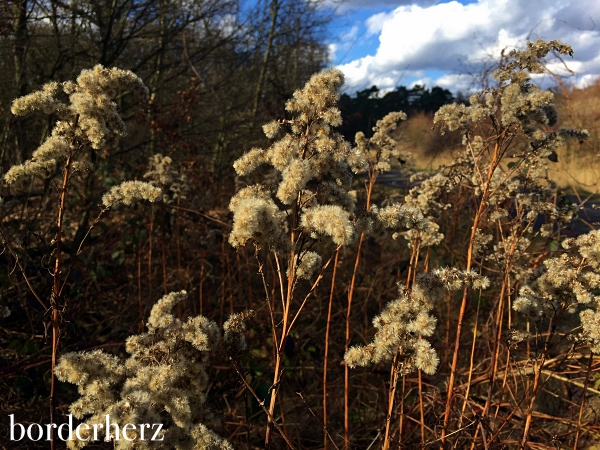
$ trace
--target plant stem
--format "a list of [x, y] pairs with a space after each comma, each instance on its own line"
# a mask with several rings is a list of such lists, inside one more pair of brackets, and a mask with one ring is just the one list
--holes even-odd
[[577, 450], [578, 443], [580, 435], [583, 413], [584, 409], [585, 399], [587, 389], [593, 364], [593, 353], [591, 353], [589, 359], [586, 375], [583, 388], [583, 392], [579, 410], [577, 425], [577, 429], [575, 437], [573, 446], [573, 450]]
[[[458, 364], [458, 357], [460, 346], [460, 341], [462, 328], [466, 309], [468, 293], [468, 286], [464, 286], [459, 313], [450, 375], [448, 385], [446, 403], [441, 440], [444, 445], [446, 432], [450, 416], [455, 378]], [[466, 268], [467, 272], [471, 269], [473, 256], [473, 247], [478, 226], [486, 206], [491, 181], [494, 171], [500, 160], [500, 141], [495, 142], [492, 158], [483, 190], [481, 199], [474, 219], [468, 246]]]
[[[357, 274], [359, 265], [362, 246], [364, 239], [364, 233], [361, 233], [358, 244], [357, 252], [352, 276], [348, 294], [346, 318], [345, 343], [345, 353], [349, 349], [351, 334], [351, 310]], [[348, 450], [349, 440], [349, 368], [347, 364], [344, 364], [344, 450]], [[367, 190], [366, 209], [370, 209], [371, 198], [373, 189], [377, 176], [377, 172], [370, 171]]]
[[333, 299], [335, 288], [335, 282], [336, 278], [339, 254], [339, 249], [335, 254], [334, 264], [331, 285], [328, 308], [326, 327], [323, 372], [323, 424], [325, 432], [324, 439], [324, 450], [328, 450], [327, 422], [327, 374], [328, 366], [329, 344], [330, 327], [331, 321]]
[[[274, 379], [272, 384], [267, 427], [265, 437], [265, 450], [269, 450], [271, 445], [271, 437], [274, 424], [273, 419], [279, 387], [281, 375], [281, 368], [282, 358], [289, 330], [288, 327], [290, 316], [290, 309], [293, 298], [295, 276], [296, 272], [296, 266], [295, 262], [296, 256], [294, 248], [296, 238], [295, 233], [298, 217], [298, 202], [296, 202], [293, 209], [290, 239], [292, 246], [289, 257], [289, 267], [287, 281], [287, 292], [284, 299], [283, 295], [284, 290], [282, 281], [283, 275], [280, 265], [277, 266], [277, 271], [281, 287], [283, 306], [283, 318], [281, 336], [278, 346], [276, 338], [273, 343], [275, 347], [275, 362]], [[274, 338], [276, 337], [276, 330], [273, 330]], [[277, 263], [278, 262], [277, 255], [275, 255]]]
[[[397, 361], [398, 355], [396, 354], [394, 358], [390, 372], [390, 388], [388, 394], [388, 409], [386, 418], [386, 422], [384, 440], [382, 450], [389, 450], [390, 444], [390, 427], [391, 419], [393, 411], [394, 401], [397, 384], [399, 373], [397, 366]], [[402, 428], [398, 431], [402, 434]], [[402, 411], [399, 413], [402, 414]]]
[[[55, 375], [56, 357], [60, 331], [59, 308], [62, 307], [60, 300], [62, 292], [60, 276], [62, 259], [62, 229], [69, 178], [72, 161], [72, 155], [68, 155], [64, 170], [63, 171], [63, 178], [58, 210], [57, 225], [57, 232], [55, 242], [55, 260], [53, 276], [53, 288], [50, 305], [52, 316], [51, 322], [52, 328], [52, 345], [51, 368], [50, 399], [50, 425], [55, 424], [56, 401], [55, 396]], [[54, 431], [55, 427], [51, 425], [50, 440], [50, 449], [54, 450], [54, 439], [55, 435]]]

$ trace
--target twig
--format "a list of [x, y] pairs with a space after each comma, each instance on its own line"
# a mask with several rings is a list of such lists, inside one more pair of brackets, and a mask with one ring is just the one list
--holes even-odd
[[224, 226], [228, 228], [232, 228], [232, 225], [228, 223], [222, 221], [218, 219], [212, 217], [204, 213], [179, 206], [173, 205], [165, 205], [172, 209], [174, 209], [184, 211], [193, 214], [199, 215], [209, 220]]
[[583, 388], [584, 390], [581, 401], [578, 418], [577, 425], [577, 430], [574, 441], [573, 450], [577, 450], [577, 447], [580, 434], [584, 407], [587, 387], [588, 389], [588, 384], [590, 377], [591, 370], [593, 365], [593, 358], [590, 354], [586, 376]]
[[2, 242], [3, 244], [13, 256], [15, 259], [15, 263], [19, 268], [27, 285], [34, 296], [42, 307], [43, 307], [44, 311], [48, 311], [48, 308], [38, 295], [33, 287], [30, 282], [24, 270], [19, 261], [18, 256], [12, 249], [9, 244], [1, 228], [0, 231], [0, 235], [2, 238]]
[[247, 381], [245, 377], [242, 372], [238, 368], [236, 363], [232, 357], [229, 357], [229, 360], [247, 389], [248, 389], [257, 401], [259, 405], [270, 419], [270, 423], [278, 430], [280, 434], [287, 444], [292, 450], [295, 450], [295, 448], [289, 440], [283, 431], [276, 422], [273, 417], [268, 410], [264, 405], [265, 401], [260, 399], [252, 388]]
[[330, 440], [334, 447], [338, 450], [340, 450], [339, 449], [332, 438], [328, 431], [326, 426], [321, 423], [316, 416], [313, 411], [307, 403], [301, 393], [302, 392], [296, 392], [302, 400], [305, 405], [308, 409], [311, 414], [315, 419], [322, 427], [326, 435]]

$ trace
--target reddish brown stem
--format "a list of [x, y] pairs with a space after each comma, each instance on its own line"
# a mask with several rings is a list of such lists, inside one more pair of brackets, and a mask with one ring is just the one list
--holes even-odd
[[585, 401], [586, 393], [588, 385], [593, 364], [593, 354], [590, 354], [586, 375], [584, 383], [582, 397], [580, 405], [578, 418], [577, 425], [577, 429], [575, 437], [573, 446], [573, 450], [577, 450], [578, 444], [579, 439], [582, 426], [582, 421]]
[[154, 204], [151, 207], [151, 214], [149, 232], [149, 237], [148, 260], [148, 298], [149, 304], [153, 304], [152, 291], [152, 262], [153, 240], [154, 218], [155, 214], [154, 213]]
[[[358, 269], [359, 265], [362, 246], [364, 239], [364, 233], [361, 233], [358, 244], [357, 253], [350, 285], [349, 287], [348, 296], [346, 318], [345, 349], [345, 353], [349, 349], [351, 334], [351, 310], [355, 286]], [[349, 368], [347, 364], [344, 364], [344, 450], [348, 450], [349, 442]], [[378, 174], [375, 172], [369, 175], [369, 181], [367, 191], [366, 209], [368, 210], [370, 206], [372, 192]]]
[[[421, 445], [424, 446], [425, 442], [425, 423], [424, 414], [423, 391], [422, 371], [420, 368], [418, 371], [418, 381], [419, 403], [420, 422], [421, 436]], [[430, 247], [427, 247], [427, 251], [424, 264], [424, 273], [429, 273], [430, 251]]]
[[327, 416], [327, 374], [328, 366], [329, 344], [330, 327], [331, 321], [333, 299], [335, 290], [335, 282], [336, 278], [339, 254], [339, 251], [336, 251], [335, 255], [329, 300], [327, 318], [326, 327], [323, 372], [323, 424], [325, 432], [324, 439], [324, 450], [328, 450]]
[[[289, 330], [290, 312], [291, 305], [293, 298], [293, 291], [295, 275], [295, 266], [296, 252], [292, 250], [289, 256], [289, 267], [287, 281], [287, 292], [282, 300], [283, 302], [283, 312], [282, 329], [279, 344], [275, 338], [273, 344], [275, 348], [275, 365], [273, 385], [271, 387], [271, 391], [268, 420], [265, 436], [265, 449], [269, 450], [271, 446], [271, 437], [274, 424], [273, 419], [280, 382], [281, 376], [281, 369], [283, 353]], [[298, 205], [296, 202], [293, 209], [290, 237], [290, 241], [294, 246], [296, 238], [295, 230], [297, 225], [298, 215]], [[278, 263], [278, 272], [283, 298], [283, 276], [281, 268]], [[272, 331], [276, 336], [276, 330]], [[277, 261], [277, 255], [275, 255]]]
[[[390, 386], [388, 394], [388, 409], [386, 419], [386, 423], [384, 439], [382, 450], [389, 450], [390, 444], [390, 426], [393, 410], [395, 396], [399, 372], [398, 368], [396, 367], [397, 363], [397, 355], [395, 355], [392, 364], [390, 371]], [[402, 431], [402, 425], [401, 423], [399, 432], [401, 437]], [[403, 411], [400, 411], [401, 418], [403, 414]]]
[[[449, 378], [446, 403], [441, 440], [443, 445], [445, 441], [446, 432], [450, 416], [454, 386], [458, 362], [458, 358], [462, 328], [467, 304], [468, 293], [469, 289], [465, 285], [463, 292], [458, 318], [450, 377]], [[473, 247], [478, 226], [486, 206], [491, 179], [500, 159], [500, 142], [495, 143], [493, 154], [479, 205], [474, 219], [468, 246], [466, 269], [467, 271], [471, 269], [473, 256]]]
[[[62, 258], [62, 229], [69, 178], [72, 161], [72, 155], [69, 155], [63, 172], [63, 178], [59, 206], [57, 222], [57, 232], [55, 240], [55, 260], [53, 276], [53, 289], [50, 306], [52, 314], [51, 322], [52, 328], [52, 345], [51, 368], [50, 397], [50, 424], [55, 424], [55, 411], [56, 407], [55, 394], [55, 383], [56, 379], [55, 375], [56, 357], [60, 332], [59, 308], [62, 307], [60, 299], [61, 295], [61, 281], [60, 277]], [[50, 426], [50, 446], [51, 450], [55, 448], [54, 444], [55, 440], [54, 426]]]
[[398, 438], [399, 446], [399, 450], [402, 450], [402, 438], [404, 431], [404, 420], [405, 416], [404, 412], [405, 408], [406, 390], [406, 377], [402, 377], [402, 388], [400, 402], [399, 411], [398, 416], [399, 414], [399, 440]]

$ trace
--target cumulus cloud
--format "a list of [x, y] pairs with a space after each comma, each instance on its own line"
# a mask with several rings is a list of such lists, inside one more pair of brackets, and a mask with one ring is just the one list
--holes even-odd
[[382, 12], [374, 15], [368, 18], [366, 22], [367, 36], [369, 36], [380, 33], [383, 29], [383, 25], [389, 20], [390, 14]]
[[425, 6], [429, 6], [438, 3], [439, 0], [342, 0], [344, 1], [336, 0], [326, 0], [325, 4], [328, 6], [333, 6], [342, 12], [349, 10], [366, 8], [370, 9], [374, 7], [380, 7], [384, 6], [391, 7], [405, 5], [413, 5], [415, 4]]
[[[576, 85], [588, 84], [600, 75], [600, 29], [595, 29], [595, 23], [600, 23], [600, 3], [596, 0], [549, 0], [542, 2], [534, 2], [530, 0], [480, 0], [466, 5], [453, 1], [448, 3], [403, 5], [388, 13], [379, 13], [368, 18], [365, 24], [368, 34], [379, 34], [379, 45], [375, 53], [355, 60], [339, 67], [346, 75], [346, 90], [353, 91], [376, 85], [383, 89], [394, 87], [401, 78], [428, 80], [453, 91], [466, 89], [473, 78], [465, 74], [479, 72], [493, 61], [497, 60], [502, 49], [521, 46], [528, 40], [539, 38], [550, 40], [559, 39], [572, 45], [575, 51], [575, 58], [567, 60], [569, 67], [578, 74], [571, 82]], [[561, 73], [566, 73], [562, 64], [556, 64], [552, 67]], [[431, 80], [430, 73], [440, 74]]]

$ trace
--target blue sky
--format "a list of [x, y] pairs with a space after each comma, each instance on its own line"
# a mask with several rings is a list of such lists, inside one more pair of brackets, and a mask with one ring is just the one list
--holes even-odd
[[[455, 93], [459, 90], [466, 91], [473, 86], [473, 75], [498, 58], [502, 49], [521, 46], [530, 38], [559, 39], [573, 47], [576, 55], [566, 61], [574, 74], [567, 72], [560, 61], [549, 61], [549, 67], [556, 73], [567, 76], [566, 83], [581, 88], [592, 83], [600, 76], [600, 0], [472, 0], [450, 1], [420, 0], [346, 0], [337, 6], [337, 15], [330, 28], [329, 52], [331, 62], [346, 74], [345, 90], [349, 93], [375, 85], [385, 91], [400, 85], [424, 84], [428, 86], [438, 85], [449, 89]], [[539, 79], [541, 83], [551, 84], [551, 80], [547, 77]]]

